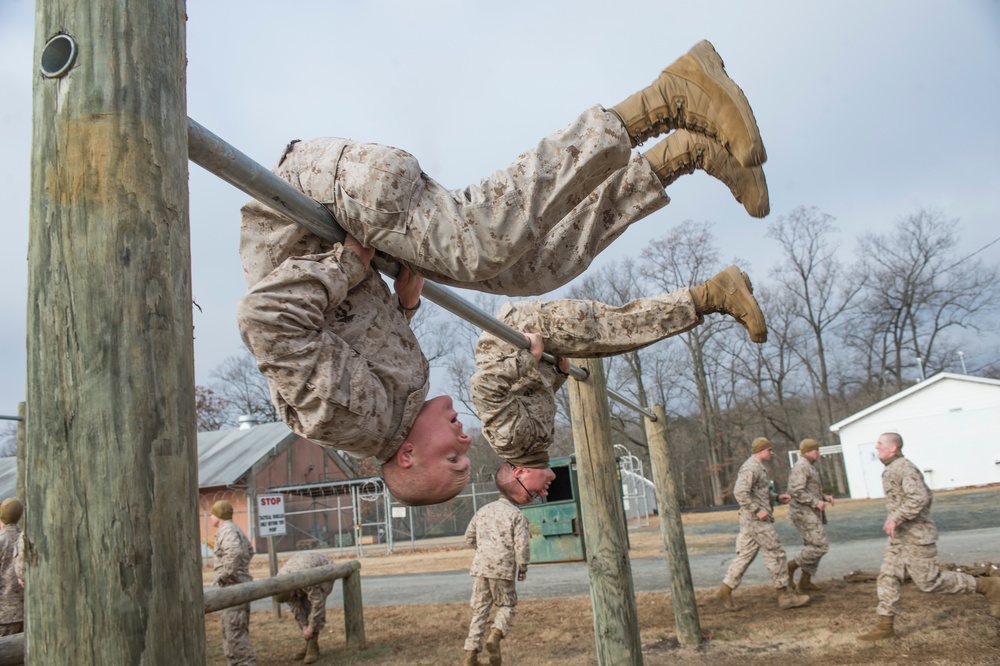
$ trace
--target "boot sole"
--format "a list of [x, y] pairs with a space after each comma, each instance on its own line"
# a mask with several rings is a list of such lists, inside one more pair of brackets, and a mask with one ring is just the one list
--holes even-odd
[[751, 297], [751, 300], [755, 306], [757, 315], [759, 315], [761, 329], [763, 330], [756, 333], [751, 329], [749, 323], [744, 323], [744, 326], [747, 330], [752, 341], [756, 343], [764, 343], [767, 339], [767, 325], [762, 311], [753, 295], [753, 288], [752, 283], [747, 273], [741, 271], [740, 274], [745, 285]]
[[[707, 73], [720, 92], [733, 101], [733, 105], [737, 111], [749, 139], [749, 145], [743, 149], [729, 145], [730, 152], [745, 167], [759, 166], [766, 162], [767, 156], [753, 111], [743, 91], [729, 76], [724, 67], [724, 62], [710, 42], [705, 39], [694, 46], [687, 54]], [[686, 75], [673, 73], [690, 81]], [[726, 137], [728, 142], [731, 137]]]

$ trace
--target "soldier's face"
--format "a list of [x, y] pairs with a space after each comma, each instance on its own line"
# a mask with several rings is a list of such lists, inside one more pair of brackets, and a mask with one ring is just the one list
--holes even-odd
[[438, 396], [425, 403], [406, 439], [414, 444], [413, 458], [420, 465], [420, 474], [427, 477], [426, 481], [436, 480], [439, 490], [434, 493], [437, 497], [454, 496], [465, 486], [470, 475], [471, 464], [467, 454], [472, 438], [465, 433], [457, 413], [453, 408], [453, 400], [448, 396]]
[[895, 444], [884, 437], [880, 437], [877, 441], [876, 446], [877, 453], [880, 461], [886, 461], [898, 452], [898, 448]]
[[547, 496], [549, 487], [556, 476], [554, 472], [548, 467], [540, 469], [519, 467], [515, 469], [515, 475], [520, 481], [524, 488], [535, 497], [543, 496]]

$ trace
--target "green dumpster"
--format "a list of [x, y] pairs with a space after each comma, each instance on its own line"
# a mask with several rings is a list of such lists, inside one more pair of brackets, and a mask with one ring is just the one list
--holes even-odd
[[521, 507], [529, 521], [530, 543], [530, 563], [578, 561], [586, 559], [586, 546], [581, 516], [575, 456], [551, 459], [550, 466], [556, 477], [549, 488], [547, 497], [541, 498], [535, 502]]

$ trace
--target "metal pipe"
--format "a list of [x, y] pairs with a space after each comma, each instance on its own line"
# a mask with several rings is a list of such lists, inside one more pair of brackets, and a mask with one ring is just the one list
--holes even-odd
[[[326, 207], [310, 198], [192, 119], [188, 118], [188, 141], [189, 159], [198, 165], [320, 237], [330, 242], [342, 242], [347, 235]], [[462, 298], [449, 288], [427, 281], [423, 286], [422, 296], [467, 321], [503, 340], [526, 350], [530, 345], [522, 333], [500, 321], [490, 314]], [[381, 272], [393, 279], [398, 273], [399, 263], [378, 252], [371, 263]], [[607, 394], [620, 403], [655, 421], [656, 415], [609, 389]], [[570, 376], [581, 381], [588, 377], [586, 370], [577, 366], [570, 366]], [[552, 364], [558, 362], [553, 354], [543, 351], [542, 360]]]

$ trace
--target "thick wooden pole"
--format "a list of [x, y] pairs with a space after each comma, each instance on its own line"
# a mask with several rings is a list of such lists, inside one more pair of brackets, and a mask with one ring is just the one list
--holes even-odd
[[657, 421], [645, 420], [645, 427], [650, 456], [662, 537], [666, 548], [672, 595], [672, 603], [679, 642], [686, 645], [699, 645], [702, 640], [700, 622], [689, 564], [677, 490], [672, 468], [666, 433], [666, 414], [663, 406], [654, 406], [653, 411], [657, 417]]
[[27, 660], [29, 664], [204, 664], [205, 636], [197, 519], [197, 451], [195, 422], [185, 80], [185, 5], [183, 0], [139, 3], [122, 0], [47, 0], [36, 5], [28, 302], [27, 489], [28, 578], [26, 592]]
[[600, 359], [590, 359], [579, 362], [590, 374], [586, 381], [570, 381], [571, 417], [576, 454], [582, 518], [586, 542], [598, 664], [612, 666], [643, 664], [636, 603], [627, 544], [626, 524], [621, 498], [621, 482], [614, 454], [603, 367]]

